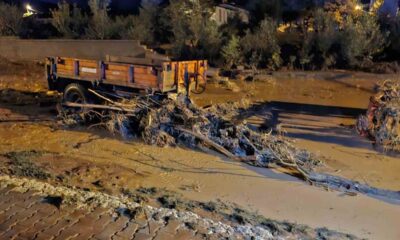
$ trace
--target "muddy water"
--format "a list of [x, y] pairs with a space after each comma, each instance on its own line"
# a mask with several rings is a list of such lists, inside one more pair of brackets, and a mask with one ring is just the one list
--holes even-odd
[[337, 72], [281, 72], [260, 76], [258, 81], [254, 81], [246, 82], [233, 80], [232, 82], [237, 85], [241, 92], [233, 92], [214, 85], [209, 85], [207, 91], [204, 95], [193, 96], [200, 105], [205, 105], [222, 102], [239, 100], [245, 98], [253, 101], [275, 101], [284, 103], [313, 104], [323, 106], [339, 106], [353, 108], [365, 108], [369, 105], [365, 100], [374, 92], [374, 88], [377, 83], [389, 79], [399, 79], [399, 75], [381, 75], [364, 73], [360, 73], [336, 71]]
[[[255, 168], [228, 160], [220, 156], [179, 148], [158, 148], [137, 143], [125, 143], [120, 140], [96, 135], [90, 132], [54, 130], [47, 126], [39, 124], [0, 124], [0, 136], [4, 137], [0, 143], [0, 153], [11, 151], [18, 151], [31, 149], [57, 152], [61, 156], [50, 159], [49, 163], [55, 168], [67, 164], [56, 161], [63, 161], [67, 158], [80, 164], [91, 162], [98, 166], [107, 166], [109, 172], [118, 171], [124, 168], [136, 173], [129, 178], [124, 175], [117, 188], [123, 186], [127, 188], [133, 188], [141, 186], [150, 187], [162, 187], [183, 193], [188, 198], [206, 201], [220, 199], [233, 202], [256, 211], [272, 219], [285, 220], [309, 225], [315, 227], [325, 227], [346, 232], [373, 239], [398, 239], [400, 232], [396, 227], [400, 219], [400, 208], [396, 205], [390, 204], [363, 196], [351, 197], [309, 186], [289, 176], [265, 169]], [[103, 175], [102, 181], [113, 181], [110, 175]]]
[[221, 102], [233, 98], [237, 100], [246, 99], [255, 106], [255, 111], [246, 116], [248, 122], [259, 127], [265, 125], [274, 126], [278, 125], [287, 136], [295, 140], [297, 145], [318, 154], [325, 159], [332, 173], [385, 189], [400, 190], [400, 159], [399, 154], [385, 153], [370, 141], [357, 135], [354, 126], [357, 117], [365, 112], [368, 105], [370, 96], [375, 92], [376, 85], [388, 79], [400, 79], [400, 75], [380, 75], [364, 73], [344, 72], [322, 72], [308, 73], [301, 72], [297, 73], [276, 73], [270, 76], [263, 76], [262, 81], [246, 83], [235, 82], [242, 91], [238, 93], [222, 89], [216, 85], [210, 86], [205, 102], [201, 95], [196, 101], [201, 104], [205, 105], [216, 102]]
[[[373, 239], [400, 239], [400, 230], [396, 227], [400, 221], [400, 206], [363, 196], [348, 196], [310, 186], [289, 176], [271, 170], [255, 168], [231, 161], [213, 153], [207, 153], [181, 148], [159, 148], [135, 142], [126, 142], [98, 131], [88, 131], [53, 128], [51, 123], [45, 122], [32, 123], [27, 116], [33, 109], [4, 106], [0, 106], [4, 114], [3, 119], [25, 119], [26, 121], [5, 121], [0, 124], [0, 154], [11, 151], [42, 150], [60, 154], [48, 160], [52, 168], [59, 171], [74, 165], [86, 165], [85, 172], [94, 165], [100, 168], [107, 166], [107, 173], [102, 176], [95, 173], [81, 176], [91, 181], [98, 180], [116, 183], [115, 187], [135, 188], [140, 186], [151, 187], [162, 187], [183, 193], [185, 197], [204, 201], [220, 199], [233, 202], [256, 211], [272, 219], [285, 220], [309, 225], [313, 227], [324, 227], [354, 234], [358, 236]], [[250, 83], [238, 83], [241, 89], [240, 93], [234, 93], [212, 85], [206, 94], [195, 100], [202, 105], [246, 98], [264, 108], [274, 110], [273, 117], [277, 124], [281, 124], [288, 136], [298, 140], [296, 144], [318, 153], [326, 158], [332, 172], [349, 178], [365, 181], [372, 185], [397, 190], [400, 186], [396, 173], [400, 171], [399, 158], [384, 155], [374, 150], [370, 142], [355, 135], [353, 130], [348, 126], [354, 123], [354, 118], [368, 103], [368, 99], [378, 78], [382, 80], [391, 76], [377, 76], [365, 74], [339, 73], [314, 73], [307, 76], [300, 73], [293, 75], [283, 74], [271, 77], [262, 82]], [[260, 111], [250, 115], [248, 121], [256, 125], [261, 125], [266, 121], [264, 113]], [[33, 115], [38, 116], [45, 113], [35, 110]], [[132, 172], [131, 176], [125, 172]]]

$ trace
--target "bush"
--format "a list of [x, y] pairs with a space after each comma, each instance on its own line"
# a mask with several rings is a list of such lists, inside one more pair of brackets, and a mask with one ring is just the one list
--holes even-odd
[[70, 5], [66, 2], [62, 2], [58, 4], [58, 9], [54, 10], [51, 10], [52, 18], [52, 24], [63, 37], [68, 38], [78, 38], [82, 36], [85, 32], [85, 28], [87, 27], [88, 21], [88, 17], [84, 14], [82, 12], [76, 5], [73, 5], [72, 10]]
[[22, 29], [23, 20], [22, 22], [23, 11], [21, 9], [14, 5], [10, 5], [5, 3], [0, 2], [0, 35], [3, 36], [18, 36]]
[[273, 69], [279, 68], [282, 63], [280, 55], [280, 47], [278, 44], [277, 34], [276, 32], [277, 26], [275, 22], [269, 18], [265, 18], [256, 29], [252, 33], [249, 29], [243, 39], [242, 38], [241, 44], [246, 57], [250, 59], [248, 63], [249, 64], [255, 67], [269, 67]]
[[221, 50], [221, 54], [224, 59], [225, 63], [226, 64], [228, 68], [230, 68], [234, 65], [236, 65], [240, 64], [243, 58], [242, 53], [240, 46], [240, 39], [234, 35], [233, 35], [231, 39], [229, 41]]

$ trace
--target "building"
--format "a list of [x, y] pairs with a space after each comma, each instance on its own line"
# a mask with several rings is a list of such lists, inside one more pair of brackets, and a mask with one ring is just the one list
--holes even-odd
[[247, 23], [249, 22], [250, 14], [246, 9], [230, 4], [221, 4], [217, 6], [216, 7], [215, 11], [211, 18], [213, 20], [217, 23], [218, 26], [225, 24], [228, 22], [229, 18], [233, 17], [236, 15], [243, 21], [241, 22]]

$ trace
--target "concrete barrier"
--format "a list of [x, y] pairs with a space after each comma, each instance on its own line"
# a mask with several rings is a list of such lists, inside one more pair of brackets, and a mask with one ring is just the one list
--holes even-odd
[[137, 41], [131, 40], [66, 40], [62, 39], [52, 40], [27, 40], [12, 38], [0, 38], [0, 56], [12, 60], [42, 60], [48, 56], [58, 56], [91, 59], [105, 59], [105, 55], [126, 56], [143, 56], [147, 53], [147, 54], [152, 51], [148, 50]]

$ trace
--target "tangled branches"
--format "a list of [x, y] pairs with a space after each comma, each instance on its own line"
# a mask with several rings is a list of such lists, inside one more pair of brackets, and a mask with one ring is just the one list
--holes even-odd
[[[202, 109], [194, 105], [190, 100], [183, 96], [179, 96], [177, 100], [165, 99], [158, 99], [154, 97], [138, 97], [133, 99], [116, 102], [95, 92], [90, 91], [105, 101], [107, 105], [87, 105], [83, 107], [104, 111], [96, 114], [101, 120], [101, 124], [114, 133], [118, 133], [127, 138], [138, 137], [148, 144], [160, 146], [174, 146], [180, 143], [192, 148], [202, 145], [216, 150], [233, 159], [250, 163], [257, 166], [268, 167], [276, 165], [296, 169], [304, 179], [308, 179], [307, 172], [313, 169], [319, 163], [309, 152], [297, 149], [287, 140], [280, 136], [253, 131], [244, 123], [233, 123], [231, 119], [233, 115], [237, 115], [238, 107], [232, 104], [226, 104], [212, 107], [208, 109]], [[74, 103], [66, 103], [70, 107], [77, 107], [81, 105]], [[76, 119], [77, 115], [68, 117]], [[69, 122], [67, 117], [65, 122]], [[110, 110], [105, 113], [106, 109]]]
[[[299, 149], [284, 137], [252, 130], [243, 122], [232, 122], [232, 116], [239, 114], [239, 109], [234, 105], [227, 104], [215, 106], [207, 109], [202, 109], [193, 104], [190, 100], [183, 96], [178, 96], [177, 100], [165, 99], [145, 96], [119, 102], [107, 101], [108, 105], [80, 105], [80, 107], [89, 107], [95, 109], [110, 109], [107, 113], [100, 114], [102, 123], [112, 132], [121, 134], [125, 137], [135, 137], [140, 138], [148, 144], [160, 146], [174, 146], [178, 144], [183, 144], [191, 148], [204, 147], [216, 150], [234, 160], [245, 162], [254, 166], [270, 168], [276, 166], [292, 170], [293, 174], [315, 185], [323, 186], [328, 189], [334, 189], [353, 193], [360, 192], [368, 194], [368, 190], [377, 193], [376, 189], [348, 180], [326, 174], [316, 173], [315, 168], [322, 163], [312, 154], [305, 150]], [[400, 200], [400, 193], [394, 193], [394, 197]]]
[[400, 150], [400, 82], [386, 81], [379, 87], [378, 93], [370, 98], [370, 102], [366, 116], [359, 117], [357, 124], [357, 129], [361, 135], [368, 136], [374, 139], [379, 144], [388, 150]]

